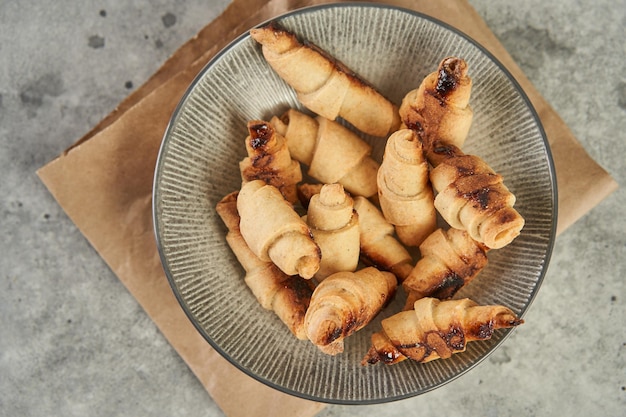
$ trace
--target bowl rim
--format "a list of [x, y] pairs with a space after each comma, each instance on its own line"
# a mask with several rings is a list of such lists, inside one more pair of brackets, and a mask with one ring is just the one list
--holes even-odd
[[408, 14], [431, 22], [463, 38], [493, 62], [510, 82], [525, 104], [535, 122], [540, 135], [543, 141], [551, 187], [552, 217], [546, 251], [542, 268], [528, 300], [520, 313], [520, 318], [523, 318], [534, 301], [546, 275], [555, 244], [558, 214], [558, 196], [557, 181], [552, 153], [543, 125], [535, 108], [528, 96], [517, 80], [500, 60], [480, 43], [461, 30], [441, 20], [424, 13], [403, 7], [373, 2], [340, 2], [306, 6], [282, 13], [254, 25], [233, 39], [212, 57], [194, 77], [171, 114], [159, 148], [154, 171], [152, 194], [152, 218], [157, 250], [168, 282], [179, 304], [189, 320], [210, 346], [232, 365], [257, 381], [278, 391], [304, 399], [328, 404], [347, 405], [367, 405], [387, 403], [414, 397], [441, 387], [455, 380], [473, 369], [499, 348], [516, 328], [506, 329], [502, 332], [502, 336], [492, 348], [467, 367], [446, 380], [422, 390], [404, 394], [381, 398], [352, 400], [348, 399], [319, 397], [288, 388], [259, 376], [231, 357], [211, 338], [197, 321], [179, 292], [174, 278], [169, 268], [159, 230], [161, 222], [158, 210], [159, 198], [159, 180], [164, 162], [167, 142], [186, 103], [195, 87], [215, 63], [217, 62], [233, 48], [250, 37], [249, 31], [253, 28], [263, 27], [273, 21], [281, 20], [287, 17], [314, 12], [320, 10], [338, 8], [356, 8], [389, 9]]

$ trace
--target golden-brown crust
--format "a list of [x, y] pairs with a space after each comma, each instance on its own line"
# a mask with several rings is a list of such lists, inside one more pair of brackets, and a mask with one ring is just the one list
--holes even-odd
[[400, 106], [399, 112], [403, 125], [420, 133], [426, 142], [436, 138], [454, 144], [460, 148], [464, 143], [470, 129], [473, 117], [473, 112], [469, 102], [472, 85], [472, 81], [468, 74], [468, 67], [466, 61], [460, 58], [452, 56], [443, 59], [440, 63], [437, 70], [427, 75], [418, 88], [407, 93]]
[[395, 276], [391, 273], [380, 271], [372, 267], [368, 267], [354, 272], [338, 272], [328, 277], [316, 287], [305, 317], [305, 325], [307, 337], [324, 352], [334, 354], [340, 353], [343, 349], [343, 340], [369, 323], [388, 302], [394, 294], [397, 285]]
[[514, 327], [523, 323], [509, 308], [499, 305], [481, 306], [468, 299], [442, 301], [434, 298], [424, 298], [415, 302], [413, 310], [402, 311], [382, 321], [383, 330], [372, 335], [372, 345], [362, 361], [363, 365], [379, 363], [393, 364], [408, 359], [423, 362], [448, 358], [453, 354], [465, 351], [468, 342], [490, 339], [495, 330]]
[[427, 157], [435, 167], [430, 172], [431, 182], [438, 193], [435, 199], [435, 207], [450, 226], [467, 231], [473, 239], [493, 249], [501, 248], [507, 245], [519, 235], [525, 223], [523, 217], [514, 209], [515, 195], [504, 185], [502, 176], [493, 171], [486, 162], [477, 156], [464, 154], [458, 147], [436, 140], [427, 153]]
[[292, 332], [298, 339], [307, 340], [304, 324], [304, 318], [310, 302], [315, 286], [312, 280], [308, 280], [298, 276], [291, 276], [282, 282], [273, 298], [272, 309], [281, 320]]
[[352, 198], [348, 195], [340, 184], [326, 184], [322, 186], [319, 193], [313, 195], [310, 201], [305, 219], [311, 230], [314, 239], [320, 248], [322, 254], [319, 271], [314, 276], [319, 282], [332, 274], [340, 271], [354, 271], [358, 265], [360, 249], [360, 240], [358, 214], [354, 211]]
[[252, 38], [261, 44], [264, 56], [270, 65], [297, 93], [300, 102], [315, 113], [332, 120], [340, 116], [366, 134], [383, 137], [396, 130], [400, 124], [398, 108], [362, 79], [335, 58], [331, 57], [318, 47], [309, 42], [300, 42], [296, 35], [273, 23], [264, 27], [252, 29], [250, 33]]
[[365, 264], [372, 265], [382, 270], [392, 272], [401, 283], [406, 278], [413, 268], [413, 260], [410, 254], [404, 246], [394, 237], [394, 226], [388, 222], [378, 208], [370, 201], [363, 197], [359, 196], [354, 198], [354, 206], [359, 216], [360, 234], [361, 258]]
[[271, 121], [277, 131], [285, 137], [292, 157], [308, 166], [308, 175], [324, 184], [339, 183], [349, 192], [353, 195], [374, 196], [377, 192], [376, 177], [379, 165], [371, 156], [372, 147], [351, 130], [336, 122], [322, 117], [314, 118], [291, 108], [280, 117], [273, 117]]
[[311, 199], [314, 195], [319, 193], [324, 184], [320, 183], [310, 183], [301, 183], [297, 185], [297, 191], [299, 202], [306, 210], [308, 207]]
[[275, 130], [269, 122], [261, 120], [250, 120], [247, 125], [249, 134], [246, 138], [245, 144], [248, 156], [241, 161], [239, 165], [243, 182], [255, 180], [261, 180], [278, 188], [287, 201], [293, 204], [297, 201], [296, 185], [302, 180], [302, 174], [299, 162], [291, 158], [288, 146], [285, 138]]
[[395, 226], [396, 233], [400, 241], [408, 246], [417, 246], [431, 233], [436, 229], [436, 213], [433, 192], [429, 179], [429, 167], [424, 155], [421, 142], [416, 132], [409, 129], [402, 129], [393, 133], [389, 138], [386, 145], [382, 163], [377, 174], [378, 195], [381, 209], [386, 219]]
[[246, 272], [244, 280], [257, 300], [263, 308], [273, 311], [297, 338], [305, 340], [306, 336], [304, 329], [304, 318], [314, 287], [311, 280], [306, 280], [298, 276], [290, 276], [281, 271], [278, 267], [271, 262], [259, 259], [248, 247], [240, 232], [239, 225], [239, 216], [237, 210], [237, 200], [238, 192], [233, 192], [224, 197], [216, 206], [216, 210], [228, 229], [226, 240], [229, 246]]
[[312, 238], [310, 229], [300, 217], [291, 204], [284, 199], [276, 187], [267, 184], [259, 179], [243, 184], [237, 199], [237, 207], [240, 217], [240, 227], [241, 233], [252, 252], [262, 260], [274, 262], [283, 272], [289, 275], [299, 275], [307, 279], [312, 278], [319, 268], [321, 257], [321, 253], [319, 248]]
[[434, 297], [440, 299], [448, 299], [455, 295], [461, 288], [473, 280], [488, 263], [487, 252], [488, 248], [472, 239], [467, 232], [456, 229], [436, 229], [420, 246], [421, 257], [416, 264], [414, 268], [403, 283], [403, 287], [408, 296], [405, 309], [411, 309], [416, 300], [426, 297]]

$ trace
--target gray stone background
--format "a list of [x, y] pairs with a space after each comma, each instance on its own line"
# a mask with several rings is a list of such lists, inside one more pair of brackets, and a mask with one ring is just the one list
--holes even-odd
[[[221, 416], [222, 412], [132, 297], [77, 230], [34, 173], [90, 129], [134, 89], [141, 85], [180, 45], [219, 14], [229, 0], [206, 2], [198, 0], [119, 1], [101, 0], [39, 2], [26, 0], [0, 2], [0, 345], [0, 416]], [[580, 415], [617, 416], [626, 414], [626, 293], [624, 285], [626, 273], [626, 193], [622, 187], [559, 237], [545, 281], [522, 326], [491, 357], [469, 373], [442, 388], [418, 397], [387, 404], [358, 407], [328, 406], [319, 417], [376, 415], [381, 416], [553, 416]], [[470, 0], [546, 99], [559, 113], [589, 153], [621, 184], [625, 184], [626, 127], [626, 2], [622, 0], [547, 1], [539, 0], [501, 2]]]

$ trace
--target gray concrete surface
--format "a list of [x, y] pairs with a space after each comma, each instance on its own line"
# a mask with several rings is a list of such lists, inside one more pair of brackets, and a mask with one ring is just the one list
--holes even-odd
[[[0, 416], [217, 416], [224, 415], [131, 296], [94, 251], [37, 179], [35, 171], [70, 145], [151, 75], [173, 51], [226, 7], [228, 0], [205, 2], [199, 0], [73, 1], [40, 1], [0, 2], [0, 310]], [[414, 399], [365, 407], [328, 406], [319, 416], [549, 416], [580, 415], [617, 416], [626, 414], [626, 262], [626, 190], [622, 187], [559, 237], [545, 282], [526, 318], [527, 322], [491, 357], [469, 373], [442, 388]], [[494, 2], [487, 0], [470, 0], [536, 86], [569, 125], [587, 151], [621, 183], [626, 183], [626, 42], [626, 1], [607, 0]]]

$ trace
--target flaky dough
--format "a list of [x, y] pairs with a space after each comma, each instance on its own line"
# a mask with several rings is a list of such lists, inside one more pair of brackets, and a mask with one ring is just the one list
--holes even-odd
[[288, 146], [285, 138], [275, 130], [269, 122], [261, 120], [250, 120], [247, 125], [249, 134], [246, 138], [245, 143], [248, 156], [241, 160], [239, 166], [242, 177], [242, 181], [246, 182], [259, 179], [278, 188], [282, 195], [292, 204], [297, 201], [296, 185], [302, 180], [302, 174], [299, 162], [291, 158]]
[[342, 117], [364, 133], [375, 136], [384, 137], [398, 128], [400, 123], [397, 107], [346, 67], [312, 44], [300, 42], [294, 34], [274, 24], [250, 30], [251, 37], [261, 44], [264, 57], [281, 78], [294, 88], [301, 103], [315, 113], [332, 120], [338, 117]]
[[488, 248], [470, 237], [466, 231], [451, 228], [447, 230], [438, 229], [426, 238], [419, 247], [421, 256], [414, 268], [403, 283], [403, 287], [407, 295], [406, 309], [412, 308], [415, 301], [425, 297], [434, 297], [440, 299], [448, 299], [455, 295], [457, 291], [476, 277], [488, 263], [487, 252]]
[[444, 58], [440, 63], [437, 70], [427, 75], [418, 88], [407, 93], [400, 106], [400, 116], [404, 126], [420, 132], [426, 140], [437, 138], [461, 148], [465, 142], [473, 120], [473, 111], [469, 103], [472, 86], [472, 81], [468, 74], [468, 67], [466, 61], [460, 58], [452, 56]]
[[376, 266], [380, 269], [391, 272], [395, 275], [400, 282], [404, 280], [409, 274], [413, 268], [413, 261], [412, 257], [406, 248], [394, 237], [394, 226], [388, 222], [378, 208], [369, 200], [363, 197], [359, 196], [354, 198], [354, 206], [359, 216], [360, 232], [361, 257], [365, 263]]
[[429, 160], [434, 166], [430, 173], [431, 184], [438, 193], [435, 199], [435, 207], [450, 226], [467, 231], [472, 238], [492, 249], [499, 249], [511, 243], [520, 233], [525, 223], [524, 219], [513, 207], [516, 199], [514, 194], [504, 185], [502, 176], [493, 171], [489, 165], [478, 156], [465, 154], [456, 146], [436, 141], [427, 155]]
[[309, 308], [305, 316], [305, 328], [308, 339], [324, 352], [332, 355], [343, 352], [344, 339], [362, 328], [372, 320], [395, 293], [397, 284], [395, 276], [388, 272], [379, 271], [371, 266], [354, 272], [339, 272], [332, 275], [327, 278], [317, 286], [313, 294]]
[[267, 184], [261, 180], [255, 180], [242, 185], [237, 201], [237, 207], [240, 217], [240, 231], [246, 242], [254, 254], [264, 261], [272, 261], [284, 272], [289, 275], [299, 275], [307, 279], [312, 278], [320, 267], [321, 253], [319, 248], [312, 238], [310, 229], [300, 217], [291, 204], [285, 200], [276, 187]]
[[436, 213], [433, 192], [429, 179], [429, 167], [424, 155], [421, 142], [416, 132], [409, 129], [401, 129], [390, 136], [386, 145], [382, 163], [377, 174], [378, 193], [381, 209], [386, 219], [395, 226], [396, 233], [401, 242], [408, 246], [417, 246], [431, 233], [436, 229]]
[[325, 184], [340, 183], [350, 194], [371, 197], [377, 194], [376, 176], [380, 165], [371, 157], [372, 147], [351, 130], [340, 124], [320, 116], [314, 118], [291, 108], [280, 117], [272, 117], [271, 122], [277, 131], [287, 139], [287, 143], [292, 157], [308, 166], [307, 174]]
[[308, 206], [307, 214], [304, 218], [311, 230], [314, 240], [320, 248], [322, 257], [319, 270], [314, 276], [320, 282], [333, 273], [343, 271], [354, 271], [357, 267], [359, 261], [360, 247], [360, 240], [358, 215], [354, 209], [353, 199], [348, 195], [340, 184], [326, 184], [321, 187], [320, 192], [312, 196]]
[[247, 285], [263, 308], [273, 311], [298, 339], [306, 340], [306, 333], [304, 329], [304, 319], [314, 287], [311, 280], [306, 280], [298, 276], [290, 276], [281, 271], [272, 261], [262, 261], [248, 247], [240, 232], [239, 225], [240, 219], [237, 210], [237, 192], [233, 192], [224, 197], [216, 206], [216, 210], [228, 229], [226, 239], [229, 246], [246, 272], [244, 279]]
[[394, 364], [409, 358], [419, 362], [427, 362], [441, 358], [448, 358], [453, 354], [465, 351], [467, 342], [490, 339], [494, 330], [513, 327], [523, 323], [509, 308], [499, 305], [480, 306], [472, 300], [466, 299], [441, 301], [434, 298], [424, 298], [415, 302], [414, 309], [401, 312], [382, 320], [382, 331], [372, 335], [372, 346], [363, 360], [362, 364], [373, 364], [380, 361], [386, 364]]

